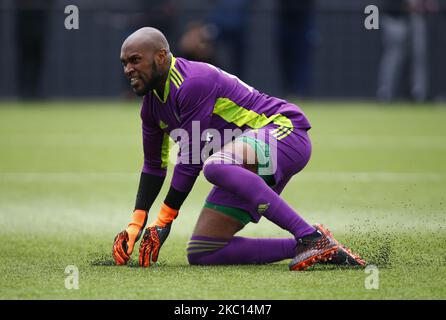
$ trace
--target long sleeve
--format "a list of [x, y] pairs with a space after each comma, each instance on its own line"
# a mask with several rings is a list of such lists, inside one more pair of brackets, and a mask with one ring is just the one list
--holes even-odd
[[178, 157], [177, 163], [174, 170], [172, 181], [172, 187], [183, 192], [189, 192], [192, 188], [202, 168], [203, 163], [201, 157], [201, 151], [205, 143], [201, 138], [202, 132], [209, 128], [217, 92], [217, 85], [209, 79], [198, 77], [188, 79], [184, 82], [179, 90], [177, 97], [177, 103], [180, 113], [180, 127], [188, 136], [182, 137], [179, 142], [180, 151]]
[[143, 209], [141, 210], [149, 211], [153, 203], [160, 191], [166, 175], [169, 146], [169, 137], [157, 126], [155, 124], [152, 117], [147, 114], [148, 110], [147, 106], [143, 104], [141, 112], [142, 124], [142, 133], [144, 157], [144, 162], [142, 170], [137, 194], [136, 198], [135, 209]]
[[[144, 173], [160, 176], [166, 176], [169, 157], [169, 136], [165, 133], [155, 124], [150, 116], [143, 116], [142, 129], [144, 159], [144, 163], [142, 171]], [[144, 112], [143, 108], [142, 115]]]

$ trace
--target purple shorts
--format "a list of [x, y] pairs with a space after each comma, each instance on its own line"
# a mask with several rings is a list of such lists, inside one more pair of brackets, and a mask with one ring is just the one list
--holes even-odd
[[[311, 141], [308, 135], [307, 130], [295, 128], [291, 130], [273, 125], [269, 125], [259, 129], [255, 129], [247, 131], [235, 139], [247, 142], [255, 148], [259, 164], [258, 174], [268, 183], [273, 190], [280, 194], [292, 176], [301, 171], [306, 165], [310, 159], [312, 150]], [[243, 199], [230, 191], [214, 186], [207, 198], [206, 201], [217, 205], [240, 209], [248, 212], [252, 218], [252, 222], [256, 223], [260, 220], [261, 216], [257, 211], [257, 207], [252, 207]]]

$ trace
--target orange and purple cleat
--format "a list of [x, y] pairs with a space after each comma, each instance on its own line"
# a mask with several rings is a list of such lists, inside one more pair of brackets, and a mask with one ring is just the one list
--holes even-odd
[[315, 264], [322, 261], [326, 261], [333, 258], [338, 251], [338, 242], [334, 238], [331, 233], [325, 231], [327, 230], [318, 224], [315, 232], [311, 234], [298, 239], [299, 245], [298, 243], [296, 255], [290, 263], [288, 268], [292, 271], [302, 271]]
[[323, 261], [331, 264], [339, 265], [354, 266], [365, 266], [366, 262], [356, 254], [352, 252], [349, 248], [340, 243], [335, 239], [330, 231], [322, 225], [318, 224], [313, 226], [322, 233], [326, 234], [327, 236], [332, 238], [338, 244], [338, 248], [334, 255], [329, 260]]

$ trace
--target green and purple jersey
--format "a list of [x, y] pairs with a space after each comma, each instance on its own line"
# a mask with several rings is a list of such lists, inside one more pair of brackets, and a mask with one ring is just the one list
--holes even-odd
[[[156, 91], [149, 92], [144, 98], [141, 112], [144, 154], [144, 161], [143, 172], [161, 176], [165, 175], [169, 157], [169, 137], [175, 129], [181, 129], [191, 138], [193, 134], [193, 128], [199, 124], [200, 134], [210, 129], [216, 130], [222, 134], [225, 129], [233, 130], [238, 128], [244, 131], [248, 129], [258, 129], [270, 124], [274, 124], [282, 130], [283, 136], [295, 128], [307, 130], [311, 127], [309, 121], [299, 107], [284, 100], [266, 95], [249, 86], [236, 77], [225, 72], [214, 66], [205, 63], [189, 61], [182, 58], [172, 57], [171, 65], [164, 89], [164, 94], [161, 98]], [[202, 167], [202, 161], [192, 162], [177, 161], [174, 170], [171, 186], [180, 191], [186, 192], [190, 191]], [[180, 144], [180, 151], [179, 158], [188, 158], [193, 151], [192, 139], [181, 139], [173, 138]], [[206, 142], [204, 138], [198, 146], [202, 149]]]

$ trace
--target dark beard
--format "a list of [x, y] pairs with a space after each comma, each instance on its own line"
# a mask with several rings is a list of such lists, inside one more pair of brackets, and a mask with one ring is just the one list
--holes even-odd
[[142, 78], [144, 85], [143, 91], [135, 92], [137, 96], [143, 96], [149, 93], [150, 91], [155, 89], [157, 85], [162, 79], [162, 75], [159, 71], [155, 63], [155, 61], [153, 61], [152, 65], [151, 80], [148, 82], [144, 81]]

